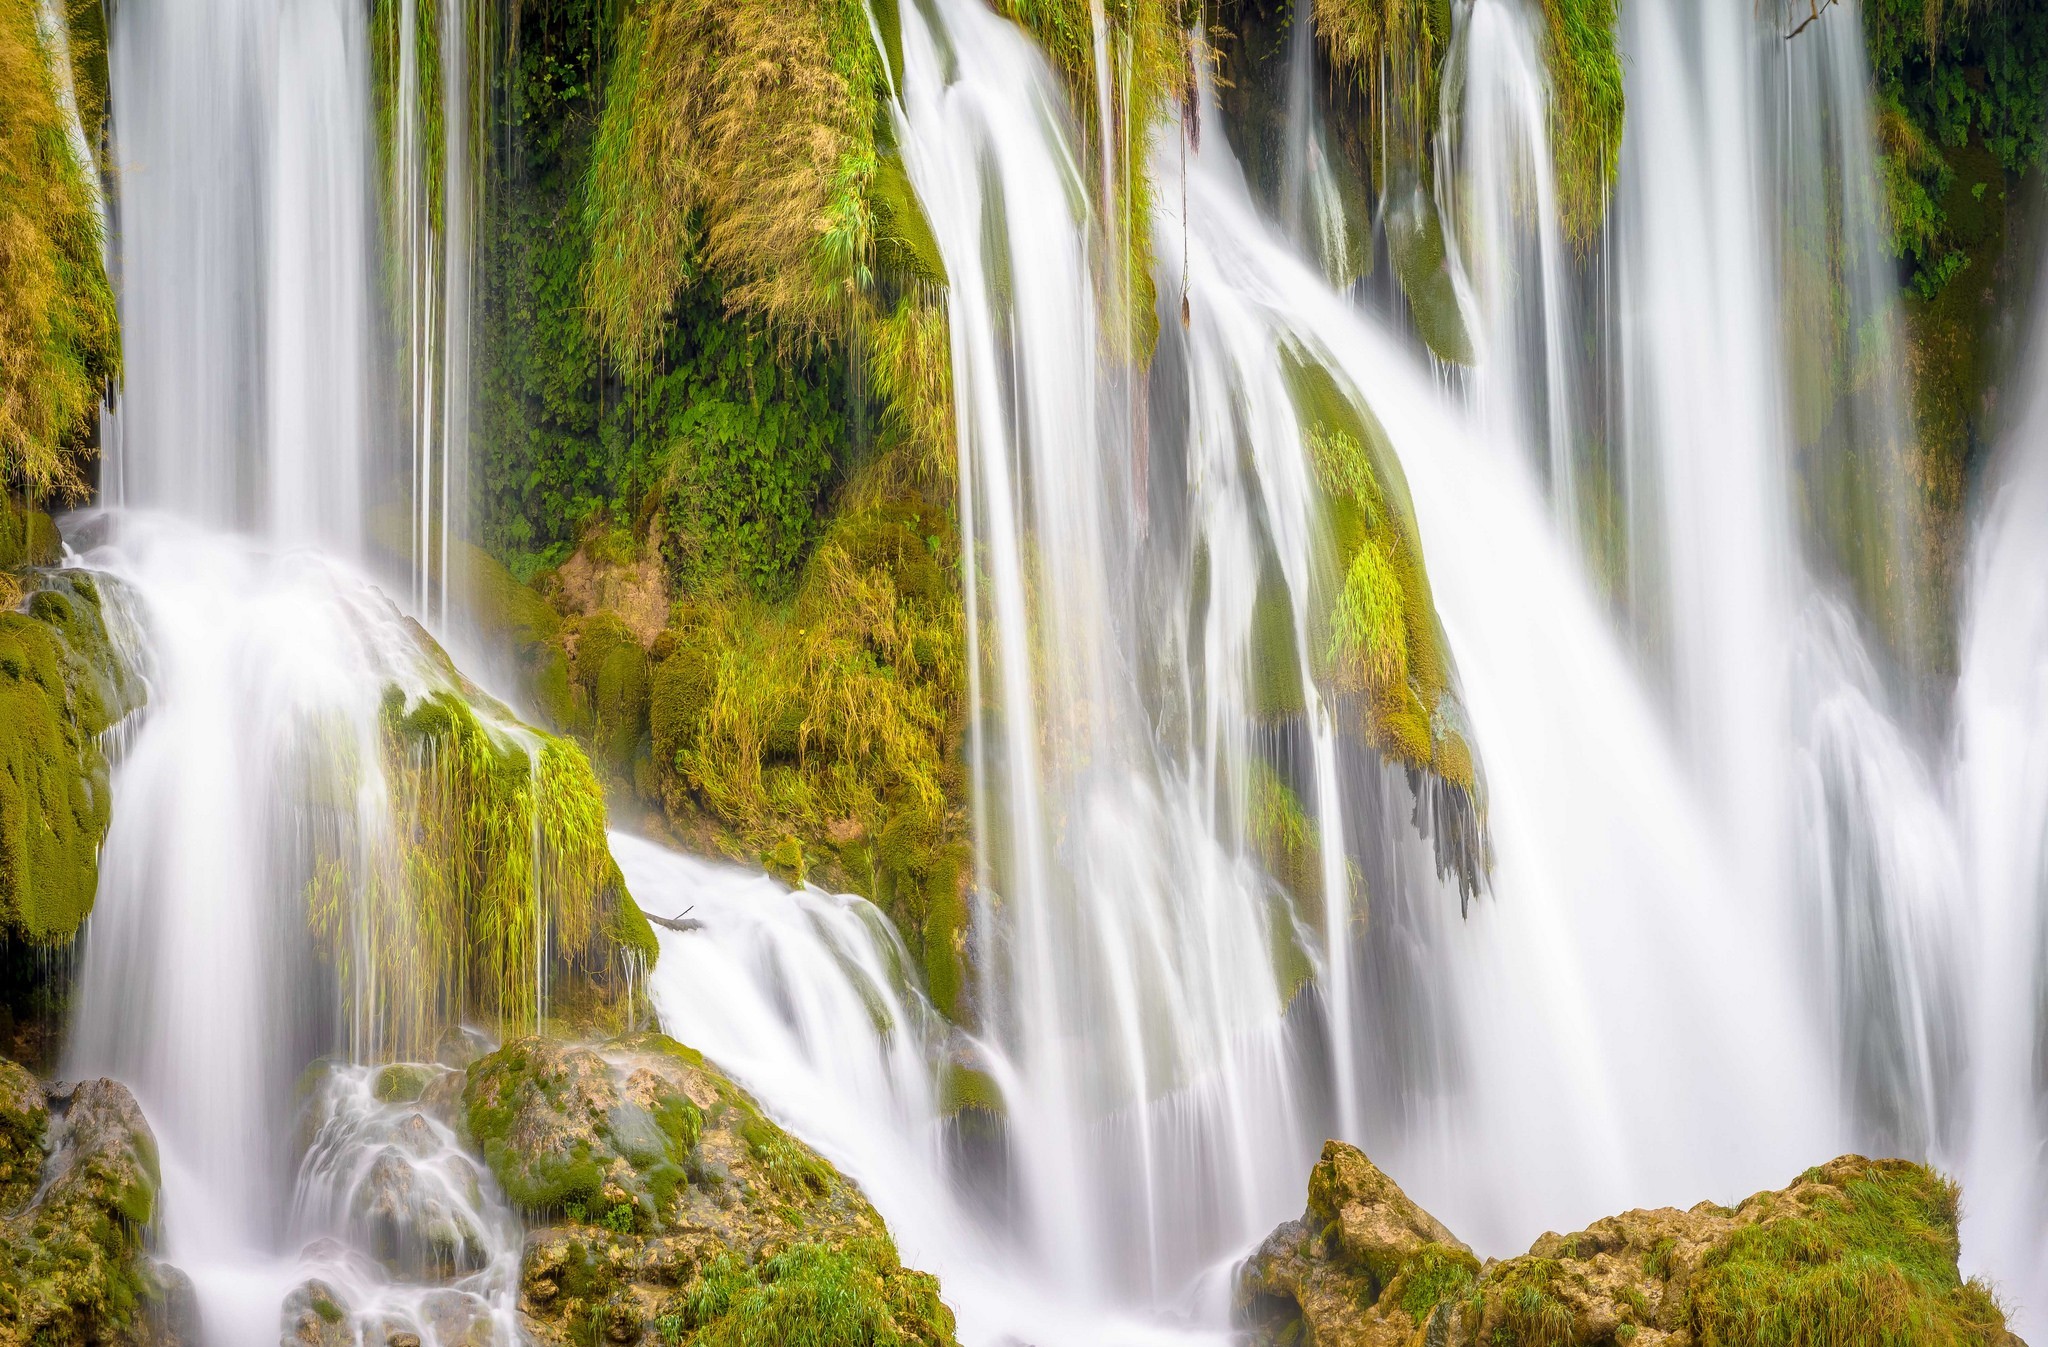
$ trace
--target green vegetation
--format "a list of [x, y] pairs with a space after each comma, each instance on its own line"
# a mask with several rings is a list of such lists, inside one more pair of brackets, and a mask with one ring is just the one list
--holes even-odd
[[[26, 612], [0, 612], [0, 937], [42, 947], [68, 942], [90, 910], [96, 893], [98, 851], [109, 824], [109, 767], [98, 737], [139, 702], [142, 686], [122, 664], [108, 636], [98, 582], [82, 573], [63, 572], [34, 579], [41, 587], [28, 600]], [[21, 532], [22, 515], [11, 515]]]
[[[1982, 201], [1983, 166], [1957, 162], [1956, 152], [1979, 146], [2005, 175], [2015, 177], [2040, 164], [2048, 134], [2048, 13], [2037, 6], [1983, 0], [1955, 5], [1938, 0], [1874, 0], [1865, 10], [1866, 38], [1878, 89], [1879, 127], [1895, 254], [1913, 268], [1913, 286], [1923, 298], [1931, 298], [1972, 266], [1980, 224], [1965, 201]], [[1965, 197], [1956, 196], [1959, 176]]]
[[[161, 1302], [165, 1289], [143, 1250], [144, 1234], [154, 1214], [160, 1180], [154, 1140], [131, 1096], [115, 1082], [98, 1080], [49, 1092], [13, 1062], [0, 1061], [0, 1112], [7, 1130], [0, 1134], [0, 1173], [12, 1177], [12, 1192], [24, 1200], [0, 1209], [0, 1347], [55, 1347], [140, 1340], [146, 1314]], [[62, 1112], [64, 1146], [54, 1157], [49, 1150], [57, 1135], [54, 1113]]]
[[1544, 1234], [1525, 1255], [1481, 1264], [1356, 1149], [1331, 1141], [1310, 1178], [1308, 1211], [1275, 1230], [1242, 1269], [1236, 1304], [1257, 1345], [1315, 1342], [1427, 1342], [1445, 1347], [1606, 1347], [1642, 1336], [1709, 1347], [2001, 1347], [2010, 1342], [2002, 1312], [1984, 1284], [1959, 1277], [1956, 1186], [1932, 1171], [1909, 1162], [1845, 1156], [1809, 1171], [1782, 1191], [1758, 1193], [1733, 1209], [1702, 1202], [1688, 1210], [1633, 1211], [1603, 1219], [1573, 1235]]
[[[36, 5], [11, 4], [0, 17], [0, 490], [24, 490], [34, 496], [80, 499], [88, 492], [100, 399], [119, 379], [120, 360], [114, 299], [101, 259], [103, 232], [95, 205], [97, 165], [79, 162], [48, 54], [39, 37]], [[79, 80], [81, 112], [95, 128], [103, 98], [99, 82]], [[92, 30], [81, 33], [74, 64], [88, 73], [102, 68]]]
[[936, 1283], [922, 1274], [882, 1271], [898, 1264], [894, 1249], [881, 1240], [872, 1247], [858, 1241], [840, 1247], [801, 1242], [753, 1267], [731, 1254], [713, 1260], [681, 1297], [681, 1323], [694, 1331], [695, 1347], [764, 1347], [768, 1343], [803, 1347], [907, 1347], [951, 1341], [951, 1316], [937, 1297]]
[[1695, 1341], [1702, 1347], [1794, 1347], [1819, 1341], [1842, 1347], [1884, 1347], [1905, 1342], [1927, 1347], [1958, 1347], [2005, 1342], [2003, 1314], [1984, 1283], [1959, 1277], [1958, 1190], [1953, 1182], [1930, 1170], [1903, 1161], [1837, 1162], [1822, 1188], [1817, 1170], [1807, 1177], [1818, 1191], [1783, 1214], [1739, 1228], [1706, 1258], [1689, 1291]]
[[[313, 928], [336, 967], [365, 1051], [409, 1056], [425, 1052], [450, 1024], [477, 1017], [509, 1033], [531, 1030], [549, 1013], [587, 1012], [630, 991], [633, 969], [652, 964], [657, 948], [643, 916], [627, 895], [607, 847], [604, 797], [586, 758], [574, 744], [526, 729], [493, 708], [494, 721], [479, 716], [474, 694], [450, 689], [411, 699], [395, 687], [386, 693], [381, 719], [381, 776], [392, 805], [396, 834], [360, 862], [347, 845], [329, 841], [319, 858], [309, 896]], [[353, 798], [354, 783], [335, 783], [341, 799]]]
[[903, 1268], [880, 1219], [852, 1184], [762, 1114], [752, 1101], [699, 1055], [657, 1034], [642, 1034], [593, 1048], [529, 1039], [509, 1045], [469, 1068], [464, 1125], [507, 1192], [529, 1215], [553, 1224], [534, 1233], [522, 1271], [522, 1306], [551, 1336], [593, 1347], [606, 1340], [630, 1340], [647, 1326], [665, 1343], [870, 1347], [951, 1347], [954, 1325], [931, 1276]]
[[[1316, 31], [1336, 77], [1354, 84], [1365, 97], [1364, 162], [1356, 166], [1368, 180], [1381, 183], [1383, 200], [1395, 200], [1411, 181], [1429, 181], [1429, 138], [1436, 128], [1443, 59], [1452, 32], [1451, 5], [1442, 0], [1326, 0], [1315, 7]], [[1554, 98], [1551, 134], [1561, 221], [1568, 236], [1582, 248], [1590, 246], [1599, 231], [1618, 166], [1624, 115], [1624, 90], [1615, 34], [1616, 0], [1543, 0], [1544, 33]], [[1406, 273], [1401, 280], [1414, 301], [1415, 292]]]
[[1418, 537], [1399, 464], [1375, 419], [1322, 364], [1304, 353], [1293, 353], [1289, 367], [1298, 412], [1319, 488], [1332, 562], [1310, 647], [1318, 680], [1351, 715], [1366, 740], [1388, 757], [1432, 773], [1477, 802], [1478, 784], [1470, 748], [1459, 729], [1454, 678], [1432, 600]]
[[587, 738], [617, 783], [663, 811], [671, 826], [707, 846], [768, 864], [789, 879], [814, 878], [869, 895], [890, 914], [918, 959], [935, 1002], [951, 1011], [964, 980], [967, 863], [961, 759], [965, 704], [964, 633], [952, 562], [958, 545], [949, 513], [890, 475], [899, 459], [875, 464], [847, 488], [788, 598], [770, 602], [729, 581], [678, 601], [650, 645], [607, 610], [560, 623], [528, 662], [541, 673], [542, 699], [559, 726]]
[[[1864, 10], [1866, 39], [1876, 83], [1879, 148], [1893, 252], [1905, 278], [1905, 355], [1919, 445], [1912, 473], [1922, 532], [1916, 544], [1935, 605], [1956, 589], [1964, 537], [1963, 515], [1972, 468], [1992, 432], [1996, 380], [2003, 353], [1992, 349], [2005, 303], [2020, 287], [2006, 255], [2008, 207], [2022, 177], [2040, 168], [2048, 132], [2048, 11], [2039, 6], [1983, 0], [1873, 0]], [[1936, 669], [1952, 666], [1953, 645], [1929, 653]]]

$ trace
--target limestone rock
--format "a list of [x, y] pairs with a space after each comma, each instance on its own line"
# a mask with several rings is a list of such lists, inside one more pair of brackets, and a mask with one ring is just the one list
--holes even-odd
[[354, 1336], [350, 1324], [350, 1309], [340, 1293], [327, 1282], [314, 1277], [295, 1288], [285, 1299], [281, 1313], [281, 1347], [354, 1347]]
[[506, 1191], [534, 1223], [523, 1250], [519, 1303], [526, 1336], [545, 1347], [593, 1341], [654, 1347], [733, 1321], [715, 1341], [725, 1341], [744, 1324], [747, 1341], [883, 1342], [952, 1347], [953, 1321], [929, 1275], [902, 1268], [882, 1220], [851, 1181], [766, 1118], [744, 1093], [696, 1053], [650, 1033], [593, 1048], [523, 1039], [471, 1065], [465, 1099], [467, 1129]]
[[153, 1217], [160, 1184], [154, 1140], [131, 1094], [108, 1079], [43, 1089], [13, 1063], [0, 1062], [0, 1167], [8, 1205], [0, 1214], [0, 1347], [62, 1347], [90, 1343], [147, 1343], [177, 1347], [191, 1322], [183, 1277], [143, 1255], [144, 1234]]
[[0, 1060], [0, 1212], [14, 1211], [26, 1202], [33, 1194], [40, 1180], [49, 1115], [42, 1086], [30, 1072], [12, 1061]]
[[1446, 1291], [1470, 1282], [1478, 1274], [1479, 1260], [1356, 1148], [1330, 1140], [1310, 1176], [1308, 1208], [1302, 1218], [1282, 1225], [1263, 1243], [1240, 1275], [1237, 1297], [1238, 1317], [1263, 1340], [1277, 1341], [1297, 1321], [1316, 1347], [1407, 1347]]
[[1334, 1347], [1464, 1347], [1538, 1343], [1543, 1347], [1784, 1347], [1805, 1341], [1864, 1347], [1910, 1342], [1952, 1347], [2017, 1345], [1987, 1287], [1958, 1275], [1957, 1189], [1941, 1176], [1910, 1162], [1846, 1156], [1806, 1172], [1784, 1190], [1757, 1194], [1733, 1209], [1714, 1205], [1626, 1212], [1571, 1235], [1545, 1234], [1524, 1255], [1483, 1265], [1355, 1148], [1330, 1141], [1311, 1177], [1308, 1212], [1276, 1230], [1240, 1270], [1235, 1299], [1238, 1317], [1255, 1343]]

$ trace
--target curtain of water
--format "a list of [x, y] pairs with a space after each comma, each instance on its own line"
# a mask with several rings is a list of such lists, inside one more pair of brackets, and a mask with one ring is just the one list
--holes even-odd
[[1957, 721], [1955, 791], [1968, 863], [1973, 938], [1967, 948], [1971, 1119], [1960, 1169], [1968, 1195], [1965, 1251], [2000, 1277], [2023, 1311], [2017, 1331], [2038, 1333], [2048, 1301], [2048, 1165], [2048, 922], [2043, 916], [2048, 887], [2048, 584], [2048, 389], [2048, 311], [2037, 293], [2033, 339], [2024, 366], [2034, 377], [2015, 382], [2031, 390], [2002, 439], [1983, 491], [1984, 503], [1967, 574]]
[[[449, 681], [437, 654], [361, 572], [370, 507], [393, 474], [373, 429], [376, 277], [371, 41], [364, 7], [341, 0], [173, 0], [115, 11], [109, 53], [122, 198], [119, 268], [127, 382], [110, 448], [108, 515], [73, 522], [87, 564], [122, 577], [149, 650], [150, 707], [115, 771], [116, 817], [102, 855], [100, 889], [83, 956], [66, 1069], [114, 1075], [136, 1090], [159, 1141], [165, 1177], [164, 1255], [194, 1279], [207, 1341], [221, 1347], [275, 1340], [285, 1291], [310, 1274], [346, 1290], [359, 1310], [436, 1342], [476, 1342], [475, 1325], [495, 1323], [507, 1341], [517, 1223], [464, 1197], [477, 1254], [429, 1290], [395, 1288], [360, 1220], [379, 1178], [401, 1166], [428, 1205], [442, 1164], [395, 1110], [369, 1108], [346, 1075], [301, 1099], [293, 1085], [309, 1062], [347, 1045], [382, 1052], [390, 1025], [343, 1023], [340, 1007], [379, 1003], [375, 954], [353, 930], [345, 980], [316, 957], [307, 927], [316, 884], [371, 883], [393, 865], [394, 811], [383, 775], [381, 696], [393, 686], [414, 694]], [[449, 371], [463, 366], [466, 262], [433, 310]], [[463, 439], [459, 393], [436, 403], [442, 445]], [[294, 1120], [326, 1128], [295, 1183]], [[435, 469], [434, 509], [447, 510], [461, 479], [444, 454]], [[460, 61], [460, 27], [449, 27], [442, 59]], [[461, 200], [445, 217], [467, 238]], [[453, 127], [450, 158], [467, 162]]]
[[473, 159], [486, 84], [484, 26], [492, 7], [477, 0], [386, 0], [397, 8], [391, 36], [396, 42], [389, 143], [381, 147], [389, 170], [387, 210], [397, 336], [404, 372], [410, 506], [407, 525], [412, 604], [434, 630], [445, 631], [461, 620], [462, 542], [467, 523], [470, 392], [470, 328], [477, 176]]
[[1460, 8], [1442, 79], [1443, 120], [1437, 133], [1438, 195], [1455, 272], [1468, 282], [1463, 296], [1472, 324], [1478, 372], [1472, 383], [1478, 414], [1490, 440], [1502, 445], [1526, 445], [1547, 481], [1564, 536], [1577, 536], [1583, 505], [1579, 489], [1582, 379], [1576, 367], [1580, 342], [1569, 250], [1560, 223], [1550, 148], [1551, 92], [1535, 13], [1511, 0], [1472, 0]]

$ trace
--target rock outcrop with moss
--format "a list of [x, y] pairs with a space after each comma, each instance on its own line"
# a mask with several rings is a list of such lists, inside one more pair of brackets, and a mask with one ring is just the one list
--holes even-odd
[[694, 1343], [701, 1347], [788, 1342], [873, 1344], [877, 1347], [942, 1347], [953, 1342], [953, 1321], [933, 1277], [902, 1267], [882, 1221], [856, 1187], [766, 1117], [746, 1095], [697, 1054], [657, 1034], [646, 1034], [593, 1047], [521, 1039], [469, 1066], [462, 1102], [464, 1128], [507, 1194], [532, 1222], [522, 1260], [519, 1306], [525, 1331], [537, 1344]]
[[47, 1088], [16, 1064], [0, 1059], [0, 1347], [68, 1347], [103, 1344], [168, 1347], [191, 1338], [193, 1310], [189, 1283], [176, 1271], [153, 1263], [144, 1250], [144, 1235], [154, 1216], [160, 1184], [154, 1138], [128, 1090], [113, 1081], [99, 1080]]
[[[443, 656], [444, 685], [426, 690], [387, 689], [379, 714], [380, 773], [389, 808], [389, 826], [364, 839], [342, 829], [322, 838], [309, 891], [312, 929], [341, 978], [354, 1051], [373, 1058], [422, 1052], [454, 1025], [475, 1020], [507, 1033], [530, 1032], [555, 1018], [580, 1024], [629, 1017], [636, 983], [659, 954], [651, 929], [629, 895], [608, 849], [605, 797], [583, 750], [572, 741], [532, 729], [458, 675]], [[357, 784], [347, 775], [334, 785], [339, 798], [355, 800]]]
[[1756, 1194], [1737, 1206], [1627, 1212], [1568, 1236], [1545, 1234], [1521, 1257], [1482, 1263], [1357, 1149], [1332, 1140], [1312, 1173], [1305, 1216], [1276, 1229], [1240, 1271], [1236, 1293], [1238, 1317], [1256, 1343], [1335, 1347], [1608, 1347], [1779, 1347], [1823, 1343], [1836, 1347], [1884, 1347], [1908, 1343], [1939, 1347], [2013, 1347], [2001, 1309], [1985, 1285], [1959, 1275], [1958, 1192], [1953, 1183], [1918, 1164], [1845, 1156], [1806, 1172], [1783, 1190]]
[[[72, 70], [61, 65], [40, 30], [38, 5], [17, 2], [0, 10], [0, 487], [76, 499], [86, 493], [100, 399], [118, 378], [120, 362], [114, 297], [101, 259], [104, 231], [97, 202], [97, 166], [78, 150], [81, 110], [93, 121], [97, 96], [76, 97]], [[73, 60], [93, 57], [91, 38], [82, 34]]]
[[[100, 737], [142, 701], [144, 686], [110, 636], [102, 587], [113, 582], [81, 571], [9, 573], [0, 569], [0, 584], [33, 587], [19, 611], [0, 611], [0, 938], [38, 947], [68, 943], [91, 908], [97, 884], [99, 850], [110, 822], [109, 764]], [[46, 517], [28, 511], [18, 530], [28, 559], [47, 560], [55, 540]], [[0, 503], [0, 534], [9, 521], [23, 520]]]

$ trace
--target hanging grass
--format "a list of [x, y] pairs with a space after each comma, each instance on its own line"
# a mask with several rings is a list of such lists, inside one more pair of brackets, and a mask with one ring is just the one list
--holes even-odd
[[703, 266], [721, 277], [729, 307], [757, 314], [793, 343], [843, 337], [869, 275], [874, 232], [867, 189], [877, 167], [873, 132], [885, 83], [864, 6], [851, 0], [792, 5], [766, 0], [648, 0], [626, 18], [587, 178], [585, 221], [593, 242], [586, 286], [593, 321], [607, 348], [629, 370], [645, 370], [675, 296]]
[[[470, 695], [448, 688], [414, 698], [392, 687], [380, 709], [376, 774], [388, 800], [388, 833], [328, 841], [320, 850], [310, 895], [313, 931], [338, 971], [355, 1051], [366, 1056], [419, 1055], [452, 1023], [480, 1019], [507, 1036], [537, 1030], [553, 1014], [587, 1015], [625, 996], [657, 952], [650, 928], [628, 895], [607, 847], [604, 797], [587, 759], [576, 745], [479, 712]], [[351, 800], [361, 787], [361, 770], [342, 749], [339, 800]]]
[[1618, 169], [1625, 108], [1624, 84], [1615, 31], [1618, 8], [1615, 0], [1543, 0], [1553, 104], [1551, 140], [1557, 179], [1560, 221], [1568, 237], [1581, 249], [1589, 247], [1599, 232]]
[[26, 489], [33, 497], [78, 500], [88, 492], [86, 467], [97, 451], [94, 434], [99, 403], [120, 377], [116, 305], [101, 258], [103, 239], [90, 163], [81, 163], [73, 147], [71, 121], [61, 104], [49, 57], [38, 32], [36, 5], [18, 2], [0, 12], [0, 486]]

